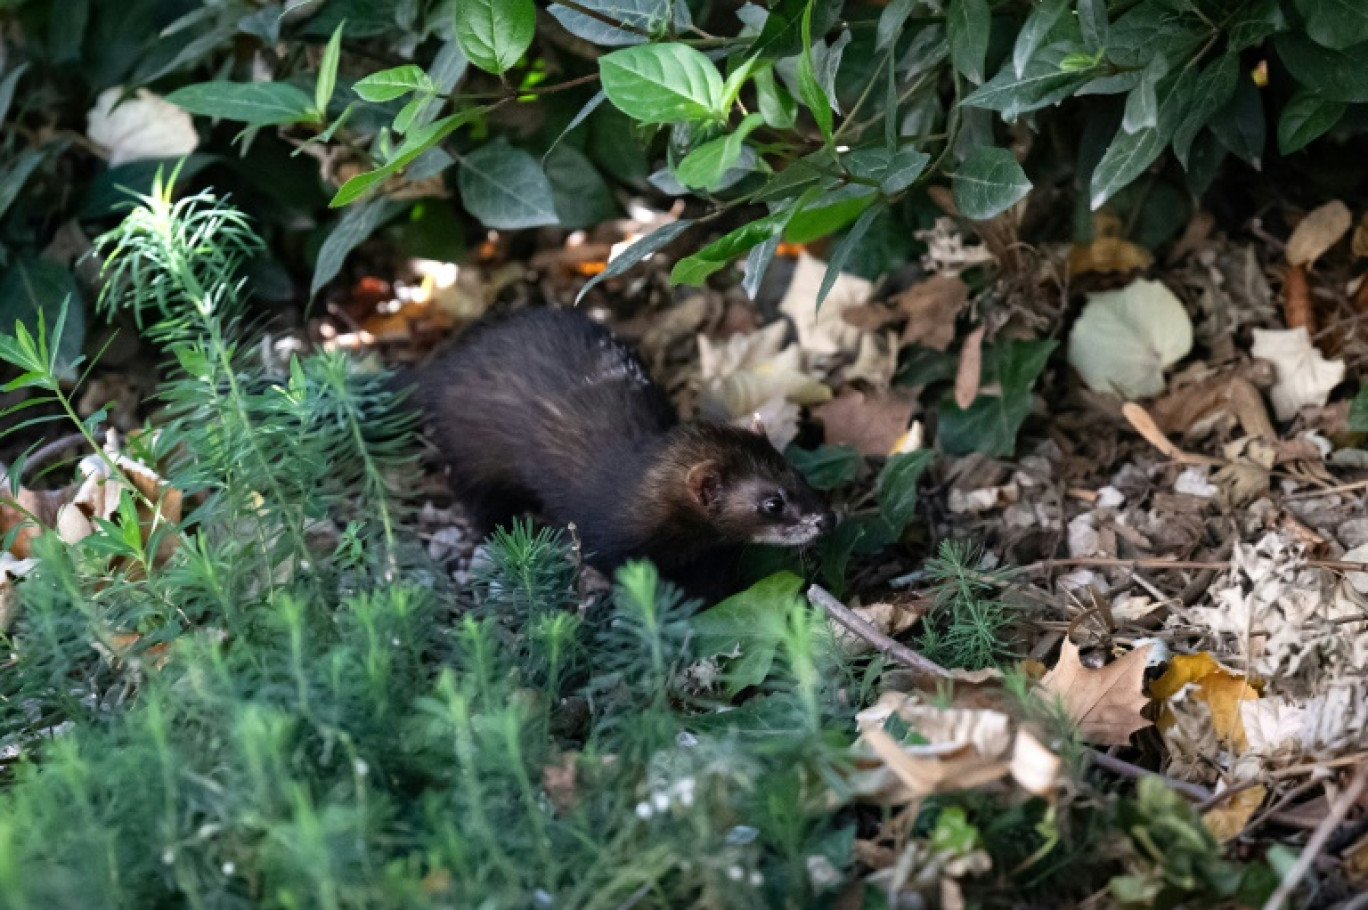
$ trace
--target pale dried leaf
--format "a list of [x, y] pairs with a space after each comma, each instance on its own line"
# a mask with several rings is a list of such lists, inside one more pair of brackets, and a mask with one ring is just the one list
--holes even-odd
[[1332, 389], [1345, 379], [1345, 364], [1343, 360], [1326, 360], [1312, 342], [1305, 327], [1286, 330], [1253, 330], [1254, 342], [1251, 353], [1254, 357], [1266, 360], [1273, 364], [1277, 378], [1271, 392], [1275, 415], [1280, 420], [1289, 420], [1306, 405], [1325, 406]]
[[872, 289], [871, 282], [853, 275], [841, 273], [820, 308], [816, 304], [818, 293], [827, 269], [827, 264], [803, 252], [797, 259], [789, 286], [779, 306], [780, 310], [791, 319], [798, 335], [798, 343], [805, 353], [819, 357], [852, 356], [856, 353], [863, 333], [845, 320], [842, 315], [843, 310], [865, 303]]
[[855, 362], [845, 369], [844, 377], [847, 382], [862, 381], [877, 389], [887, 388], [896, 374], [898, 363], [898, 352], [897, 333], [892, 331], [883, 333], [866, 333], [861, 338]]
[[1164, 370], [1186, 356], [1192, 348], [1192, 321], [1180, 300], [1164, 285], [1155, 281], [1137, 280], [1123, 289], [1089, 294], [1089, 300], [1070, 333], [1067, 358], [1091, 390], [1131, 399], [1155, 395], [1165, 390]]
[[1349, 230], [1352, 224], [1352, 216], [1349, 209], [1342, 201], [1334, 200], [1312, 211], [1298, 223], [1287, 243], [1286, 252], [1287, 261], [1294, 266], [1312, 263], [1338, 242]]
[[112, 87], [101, 93], [94, 108], [87, 115], [87, 137], [107, 152], [111, 167], [138, 160], [176, 158], [190, 154], [198, 146], [198, 135], [189, 112], [144, 89], [139, 89], [134, 96], [118, 104], [124, 92], [123, 87]]
[[957, 406], [962, 410], [969, 408], [978, 396], [980, 385], [982, 361], [982, 343], [987, 327], [981, 325], [972, 331], [965, 339], [960, 355], [954, 387], [954, 399]]
[[866, 456], [885, 456], [891, 452], [903, 436], [916, 405], [916, 400], [897, 389], [891, 389], [869, 394], [847, 387], [834, 399], [815, 408], [813, 413], [824, 425], [826, 442], [831, 445], [850, 445]]

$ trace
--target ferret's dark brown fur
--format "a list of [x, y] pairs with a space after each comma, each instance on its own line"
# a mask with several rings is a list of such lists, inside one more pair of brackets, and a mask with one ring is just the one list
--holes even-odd
[[712, 597], [727, 593], [739, 547], [749, 542], [799, 547], [831, 527], [832, 517], [819, 497], [760, 432], [722, 424], [680, 424], [664, 390], [652, 381], [638, 357], [600, 324], [578, 312], [535, 308], [474, 326], [458, 345], [418, 371], [417, 398], [426, 413], [431, 437], [450, 466], [451, 486], [482, 534], [522, 513], [536, 513], [559, 525], [575, 523], [589, 564], [608, 572], [629, 558], [646, 557], [689, 592]]

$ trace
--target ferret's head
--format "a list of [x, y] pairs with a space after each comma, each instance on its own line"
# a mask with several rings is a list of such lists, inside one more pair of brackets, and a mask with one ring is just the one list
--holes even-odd
[[751, 430], [719, 424], [703, 424], [678, 429], [672, 444], [672, 459], [681, 470], [690, 507], [704, 515], [707, 522], [720, 538], [737, 543], [747, 542], [791, 547], [809, 544], [834, 526], [834, 517], [824, 501], [774, 447], [760, 428]]

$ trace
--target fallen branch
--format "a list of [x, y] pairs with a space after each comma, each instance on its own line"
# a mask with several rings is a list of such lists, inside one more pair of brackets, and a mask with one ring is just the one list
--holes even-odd
[[[1063, 568], [1102, 567], [1127, 568], [1131, 569], [1214, 570], [1229, 569], [1229, 561], [1176, 560], [1163, 558], [1150, 558], [1128, 559], [1108, 557], [1088, 557], [1082, 558], [1047, 559], [1013, 570], [1022, 573], [1033, 573]], [[1351, 561], [1310, 559], [1303, 562], [1305, 566], [1337, 571], [1368, 572], [1368, 563]]]
[[907, 646], [884, 634], [820, 586], [814, 583], [807, 591], [808, 601], [820, 607], [836, 622], [871, 645], [881, 654], [922, 676], [932, 678], [951, 678], [951, 674], [944, 668]]
[[1339, 795], [1331, 805], [1328, 813], [1315, 830], [1296, 862], [1283, 878], [1278, 887], [1263, 906], [1263, 910], [1281, 910], [1303, 877], [1323, 851], [1329, 840], [1350, 809], [1368, 787], [1368, 763], [1360, 764], [1350, 784]]

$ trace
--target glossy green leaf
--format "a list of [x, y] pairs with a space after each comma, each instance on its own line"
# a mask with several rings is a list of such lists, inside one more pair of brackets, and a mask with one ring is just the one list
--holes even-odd
[[[51, 328], [55, 336], [60, 325], [60, 336], [57, 340], [57, 367], [64, 378], [73, 378], [72, 371], [82, 355], [86, 330], [85, 307], [78, 282], [70, 270], [58, 263], [42, 258], [24, 258], [13, 262], [7, 270], [0, 274], [0, 334], [14, 335], [18, 324], [36, 334], [40, 315], [45, 325]], [[65, 307], [65, 322], [60, 318]]]
[[1331, 49], [1345, 49], [1368, 40], [1368, 5], [1359, 0], [1294, 0], [1294, 4], [1305, 20], [1306, 34], [1317, 43]]
[[894, 45], [901, 35], [911, 11], [920, 0], [891, 0], [881, 13], [876, 28], [875, 50], [880, 52]]
[[330, 202], [330, 207], [339, 207], [360, 197], [388, 178], [413, 162], [472, 117], [473, 113], [468, 111], [458, 114], [453, 114], [411, 132], [390, 160], [377, 169], [354, 176], [345, 183]]
[[856, 477], [863, 458], [857, 450], [848, 446], [832, 446], [823, 444], [813, 451], [792, 445], [784, 452], [788, 459], [800, 472], [811, 486], [819, 490], [831, 490], [853, 481]]
[[696, 651], [700, 656], [739, 655], [726, 658], [724, 673], [726, 691], [730, 694], [764, 682], [778, 652], [781, 630], [775, 618], [785, 616], [799, 598], [804, 582], [802, 578], [790, 572], [781, 572], [767, 578], [693, 618]]
[[815, 301], [815, 309], [819, 310], [826, 297], [834, 286], [851, 254], [857, 249], [874, 218], [882, 211], [883, 207], [871, 206], [865, 210], [855, 222], [845, 236], [833, 249]]
[[793, 244], [805, 244], [829, 235], [852, 223], [879, 198], [875, 188], [852, 183], [830, 191], [813, 195], [813, 202], [794, 215], [784, 230], [784, 239]]
[[213, 81], [185, 86], [168, 94], [166, 100], [194, 114], [242, 122], [252, 126], [264, 126], [318, 120], [311, 97], [296, 86], [281, 82], [248, 82]]
[[410, 64], [400, 66], [376, 72], [354, 83], [353, 88], [357, 95], [366, 101], [380, 103], [391, 101], [411, 92], [417, 92], [429, 94], [436, 92], [436, 87], [430, 77], [418, 66]]
[[908, 453], [896, 454], [888, 457], [876, 481], [876, 492], [880, 513], [891, 527], [895, 535], [899, 535], [915, 519], [918, 500], [917, 484], [934, 457], [930, 450], [924, 449]]
[[1368, 103], [1368, 42], [1363, 42], [1344, 49], [1333, 49], [1317, 44], [1300, 31], [1292, 30], [1278, 35], [1274, 40], [1278, 54], [1291, 74], [1305, 89], [1319, 93], [1325, 100], [1352, 103]]
[[21, 63], [10, 70], [0, 82], [0, 122], [2, 122], [8, 114], [14, 96], [15, 90], [19, 80], [28, 68], [28, 63]]
[[776, 82], [772, 68], [765, 68], [756, 73], [755, 80], [759, 112], [770, 127], [783, 130], [791, 128], [797, 120], [797, 103], [784, 87]]
[[662, 249], [690, 228], [695, 223], [688, 219], [682, 219], [663, 226], [634, 242], [610, 261], [604, 271], [593, 277], [582, 287], [576, 298], [576, 305], [591, 288], [603, 281], [622, 275], [633, 266]]
[[998, 111], [1005, 121], [1013, 121], [1023, 114], [1058, 103], [1089, 83], [1096, 71], [1098, 61], [1086, 55], [1079, 55], [1082, 65], [1072, 69], [1065, 65], [1077, 45], [1067, 42], [1047, 46], [1039, 51], [1026, 63], [1023, 74], [1018, 75], [1012, 65], [1006, 65], [992, 78], [964, 98], [963, 105]]
[[1299, 90], [1290, 98], [1281, 111], [1277, 130], [1279, 151], [1285, 155], [1298, 151], [1317, 138], [1323, 135], [1341, 119], [1347, 108], [1343, 102], [1326, 100], [1315, 93]]
[[991, 26], [991, 11], [987, 0], [950, 0], [946, 13], [946, 18], [950, 55], [956, 70], [967, 79], [976, 84], [983, 83], [985, 75], [985, 65]]
[[335, 29], [325, 48], [321, 61], [315, 87], [315, 109], [326, 118], [327, 105], [331, 100], [335, 90], [337, 70], [340, 60], [341, 39], [345, 22], [341, 22]]
[[1016, 78], [1020, 79], [1025, 75], [1026, 67], [1067, 8], [1069, 0], [1044, 0], [1034, 6], [1018, 34], [1013, 47], [1012, 66]]
[[1160, 80], [1167, 73], [1168, 65], [1166, 60], [1161, 56], [1156, 55], [1146, 67], [1140, 82], [1127, 96], [1122, 124], [1122, 129], [1128, 133], [1133, 133], [1156, 126], [1158, 121], [1158, 108], [1157, 87]]
[[642, 123], [668, 123], [686, 121], [706, 121], [720, 119], [723, 81], [714, 64], [700, 52], [682, 43], [644, 45], [613, 52], [600, 58], [600, 72], [603, 89], [612, 103], [630, 117]]
[[506, 230], [521, 229], [558, 223], [551, 186], [537, 159], [527, 152], [508, 145], [500, 140], [480, 146], [462, 159], [458, 180], [462, 202], [466, 209], [488, 227]]
[[41, 148], [29, 148], [20, 153], [11, 165], [0, 172], [0, 216], [3, 216], [14, 202], [25, 184], [37, 168], [47, 156], [49, 150]]
[[1267, 119], [1264, 112], [1262, 95], [1251, 79], [1243, 74], [1237, 82], [1234, 96], [1210, 123], [1210, 129], [1230, 152], [1257, 169], [1261, 166], [1267, 139]]
[[991, 147], [979, 147], [953, 172], [952, 187], [956, 204], [963, 215], [972, 220], [987, 220], [1001, 213], [1025, 197], [1033, 186], [1010, 150]]
[[533, 0], [459, 0], [454, 4], [455, 38], [468, 59], [482, 70], [494, 74], [502, 74], [514, 66], [531, 45], [535, 30], [536, 7]]
[[548, 12], [570, 33], [600, 46], [624, 46], [640, 44], [649, 40], [647, 36], [658, 36], [670, 30], [677, 34], [686, 31], [692, 24], [689, 6], [682, 0], [578, 0], [578, 5], [601, 14], [628, 27], [618, 28], [578, 10], [555, 3], [548, 4]]
[[619, 209], [607, 184], [588, 156], [572, 145], [563, 145], [549, 153], [543, 160], [543, 167], [552, 189], [555, 210], [559, 224], [568, 229], [589, 228], [618, 216]]
[[705, 143], [692, 151], [679, 163], [675, 173], [680, 182], [686, 187], [713, 189], [737, 162], [740, 157], [746, 137], [763, 122], [763, 117], [756, 112], [746, 116], [734, 132]]
[[1240, 60], [1237, 54], [1225, 54], [1205, 67], [1196, 79], [1201, 89], [1193, 93], [1192, 100], [1173, 136], [1174, 153], [1182, 164], [1187, 167], [1190, 150], [1196, 137], [1228, 102], [1234, 94], [1240, 73]]
[[1079, 24], [1085, 43], [1090, 50], [1097, 51], [1105, 48], [1109, 37], [1109, 24], [1106, 0], [1077, 0], [1077, 12]]
[[384, 199], [370, 200], [348, 208], [337, 222], [319, 249], [310, 289], [311, 298], [340, 272], [348, 255], [375, 232], [383, 224], [399, 213], [405, 206], [401, 203]]
[[804, 13], [802, 21], [802, 36], [803, 48], [798, 60], [797, 76], [800, 96], [810, 111], [828, 145], [833, 141], [833, 114], [828, 96], [818, 81], [814, 70], [812, 49], [811, 30], [812, 7], [810, 4]]

